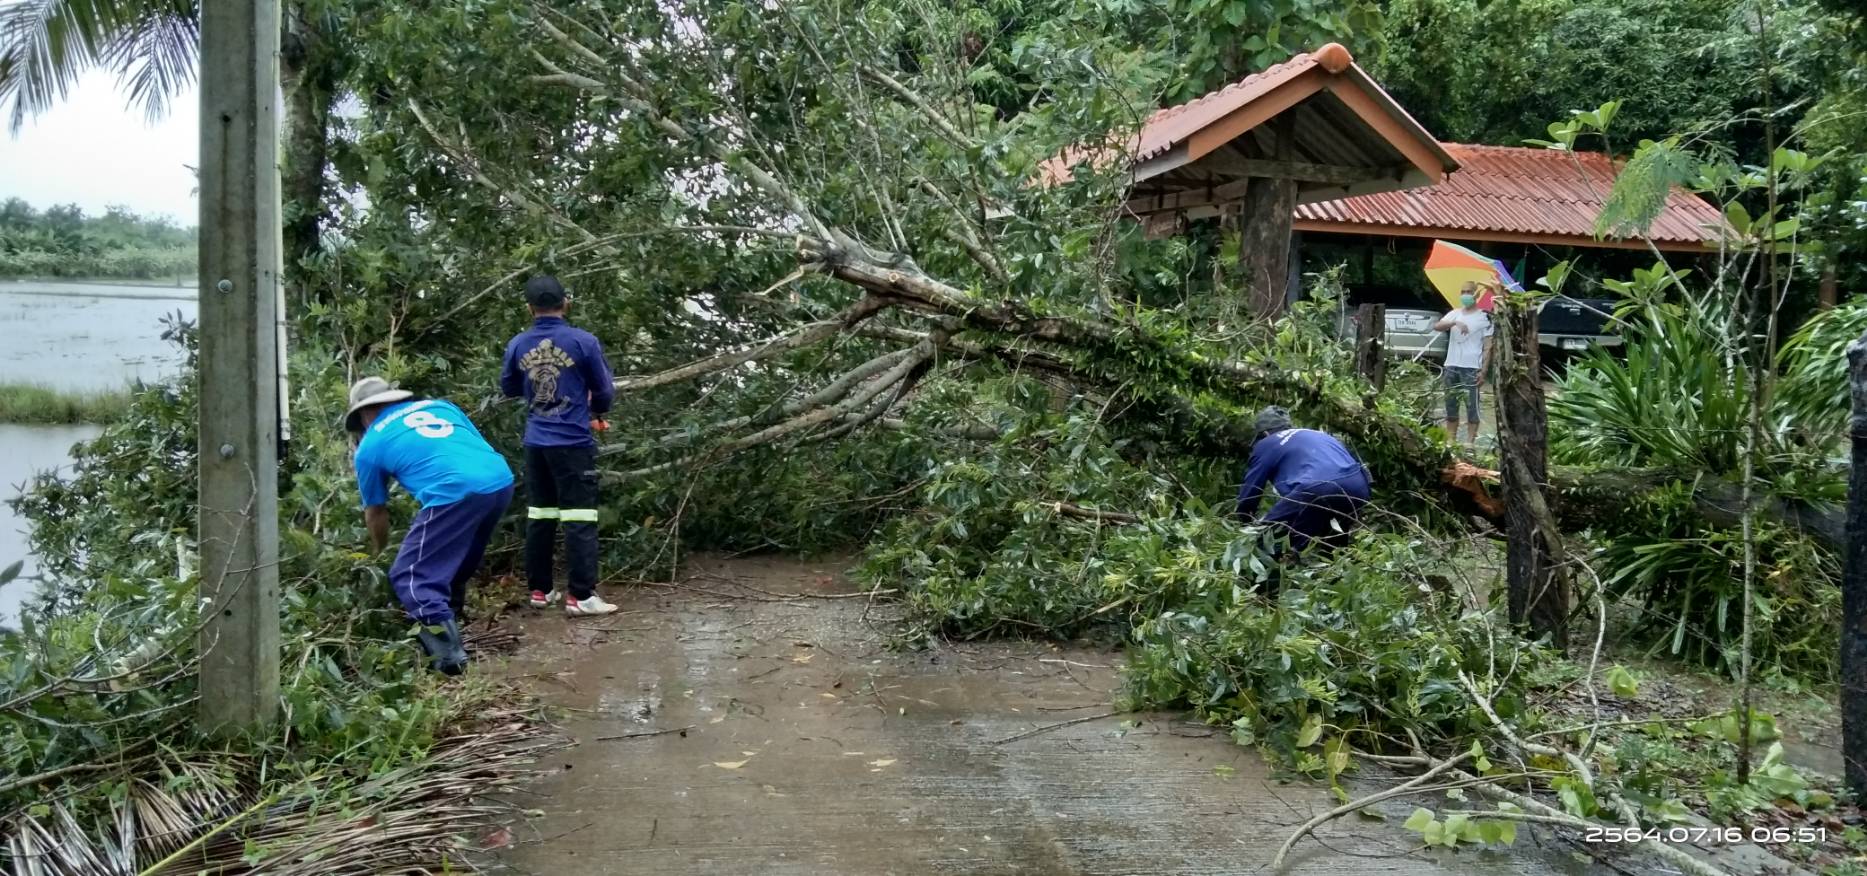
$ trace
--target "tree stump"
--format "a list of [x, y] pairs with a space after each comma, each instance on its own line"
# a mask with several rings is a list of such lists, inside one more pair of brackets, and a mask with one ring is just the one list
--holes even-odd
[[1362, 304], [1357, 308], [1356, 323], [1356, 371], [1369, 382], [1377, 394], [1384, 388], [1386, 363], [1384, 346], [1385, 326], [1385, 304]]
[[1534, 636], [1547, 635], [1555, 648], [1567, 648], [1567, 618], [1570, 601], [1561, 536], [1550, 509], [1547, 487], [1547, 414], [1542, 386], [1536, 322], [1538, 310], [1527, 295], [1505, 297], [1499, 302], [1500, 329], [1494, 336], [1497, 371], [1498, 445], [1508, 545], [1507, 552], [1508, 615], [1513, 624], [1527, 626]]
[[1849, 476], [1843, 572], [1843, 612], [1839, 657], [1842, 746], [1847, 784], [1858, 795], [1867, 794], [1867, 334], [1849, 345], [1847, 352], [1852, 410], [1850, 429], [1852, 465]]

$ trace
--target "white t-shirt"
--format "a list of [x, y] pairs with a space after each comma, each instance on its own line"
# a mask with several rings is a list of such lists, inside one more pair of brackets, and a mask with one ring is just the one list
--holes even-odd
[[1493, 335], [1493, 326], [1488, 314], [1481, 310], [1466, 311], [1458, 309], [1447, 313], [1444, 319], [1454, 323], [1448, 330], [1448, 346], [1444, 366], [1477, 369], [1483, 366], [1484, 341]]

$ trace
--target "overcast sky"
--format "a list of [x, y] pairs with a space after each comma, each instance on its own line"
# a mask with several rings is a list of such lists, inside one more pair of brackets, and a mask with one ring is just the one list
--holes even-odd
[[184, 226], [196, 224], [195, 177], [189, 168], [197, 164], [198, 95], [192, 88], [172, 100], [169, 113], [152, 126], [139, 108], [127, 108], [112, 73], [93, 71], [85, 76], [61, 105], [29, 122], [17, 135], [9, 134], [0, 119], [0, 198], [19, 196], [41, 209], [56, 203], [76, 202], [88, 213], [101, 213], [108, 205], [121, 204], [144, 214], [166, 214]]

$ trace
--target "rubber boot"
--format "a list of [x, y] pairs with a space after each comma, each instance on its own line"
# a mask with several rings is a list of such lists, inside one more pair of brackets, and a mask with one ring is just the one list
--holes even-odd
[[464, 643], [455, 620], [451, 618], [440, 624], [424, 625], [419, 628], [417, 635], [424, 649], [432, 657], [431, 664], [434, 669], [446, 675], [455, 676], [463, 673], [467, 660]]

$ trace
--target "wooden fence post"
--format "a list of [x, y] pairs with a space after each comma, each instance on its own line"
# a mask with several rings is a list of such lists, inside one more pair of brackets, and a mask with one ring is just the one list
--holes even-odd
[[1356, 371], [1371, 383], [1376, 394], [1384, 388], [1386, 359], [1384, 346], [1385, 332], [1385, 304], [1362, 304], [1357, 308], [1356, 321]]
[[1851, 457], [1846, 515], [1842, 618], [1839, 658], [1842, 749], [1846, 782], [1857, 796], [1867, 795], [1867, 334], [1847, 347], [1852, 413], [1850, 421]]
[[1537, 336], [1537, 308], [1527, 295], [1500, 298], [1501, 330], [1496, 333], [1498, 446], [1506, 517], [1508, 612], [1513, 624], [1528, 626], [1534, 636], [1548, 635], [1554, 647], [1567, 647], [1567, 617], [1570, 600], [1562, 541], [1549, 506], [1547, 487], [1547, 420]]

